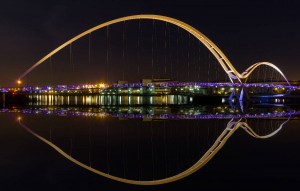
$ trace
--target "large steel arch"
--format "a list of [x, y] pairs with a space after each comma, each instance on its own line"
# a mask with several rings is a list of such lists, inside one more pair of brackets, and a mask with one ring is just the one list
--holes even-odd
[[128, 16], [112, 20], [96, 26], [92, 28], [85, 31], [64, 43], [55, 49], [38, 61], [27, 70], [23, 74], [18, 77], [18, 81], [22, 79], [29, 73], [46, 60], [65, 47], [69, 45], [79, 39], [95, 31], [110, 25], [130, 20], [147, 19], [151, 19], [155, 20], [164, 21], [175, 25], [185, 30], [191, 34], [204, 44], [208, 49], [212, 53], [229, 77], [231, 81], [236, 80], [240, 82], [243, 77], [234, 67], [222, 51], [207, 37], [198, 30], [186, 23], [176, 19], [169, 17], [158, 15], [147, 14], [138, 15]]

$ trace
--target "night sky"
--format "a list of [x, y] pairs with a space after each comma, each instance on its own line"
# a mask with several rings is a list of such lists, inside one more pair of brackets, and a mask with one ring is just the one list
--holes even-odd
[[226, 55], [233, 64], [240, 72], [256, 62], [263, 61], [269, 61], [279, 66], [290, 80], [300, 80], [298, 73], [300, 69], [299, 60], [300, 28], [300, 2], [295, 0], [275, 1], [264, 0], [256, 1], [251, 0], [237, 1], [210, 1], [168, 0], [151, 0], [147, 1], [141, 0], [137, 1], [117, 0], [92, 1], [88, 0], [81, 1], [77, 0], [49, 1], [30, 1], [12, 0], [1, 2], [0, 13], [0, 86], [5, 86], [14, 82], [17, 77], [42, 57], [61, 44], [78, 34], [88, 29], [104, 22], [124, 16], [139, 14], [156, 14], [168, 16], [181, 20], [197, 28], [214, 42]]

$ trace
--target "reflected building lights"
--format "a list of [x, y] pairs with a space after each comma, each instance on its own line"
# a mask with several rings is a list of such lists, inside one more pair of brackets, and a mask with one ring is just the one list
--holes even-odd
[[[213, 119], [250, 118], [257, 119], [269, 117], [279, 117], [298, 116], [300, 112], [289, 108], [284, 108], [279, 105], [269, 111], [261, 110], [263, 112], [255, 113], [245, 113], [241, 112], [238, 108], [234, 109], [227, 106], [222, 106], [216, 107], [209, 111], [209, 113], [205, 112], [202, 107], [187, 107], [180, 110], [175, 110], [171, 114], [171, 108], [165, 105], [164, 108], [157, 106], [148, 107], [138, 106], [130, 106], [132, 107], [125, 106], [121, 107], [117, 106], [110, 107], [101, 107], [96, 110], [89, 110], [78, 107], [67, 107], [63, 108], [55, 107], [40, 107], [25, 108], [21, 109], [15, 108], [5, 109], [7, 108], [0, 109], [0, 112], [6, 113], [10, 112], [10, 113], [35, 114], [50, 114], [59, 116], [63, 114], [69, 116], [90, 116], [97, 117], [103, 115], [119, 118], [124, 118], [141, 119], [145, 118], [158, 119], [167, 119], [171, 120], [176, 119]], [[151, 114], [150, 116], [147, 114]]]

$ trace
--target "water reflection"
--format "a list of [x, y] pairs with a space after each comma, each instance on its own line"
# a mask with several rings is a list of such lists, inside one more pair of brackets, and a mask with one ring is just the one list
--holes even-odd
[[122, 119], [132, 119], [155, 120], [167, 120], [190, 119], [225, 119], [256, 118], [264, 118], [287, 117], [300, 114], [297, 108], [292, 108], [291, 106], [281, 105], [256, 105], [243, 110], [238, 107], [234, 108], [229, 105], [203, 106], [185, 105], [187, 106], [113, 106], [91, 107], [82, 107], [68, 106], [64, 107], [60, 106], [47, 106], [43, 107], [39, 106], [35, 107], [18, 107], [4, 108], [0, 109], [0, 113], [16, 113], [40, 115], [70, 116], [85, 117], [94, 117], [99, 118], [112, 117]]
[[[290, 119], [300, 114], [294, 109], [279, 106], [265, 107], [260, 107], [249, 109], [249, 113], [240, 113], [240, 111], [233, 111], [225, 106], [218, 106], [214, 108], [204, 108], [198, 107], [187, 107], [182, 111], [171, 108], [158, 109], [150, 115], [144, 115], [148, 109], [141, 107], [133, 111], [129, 109], [115, 107], [97, 108], [19, 108], [3, 109], [2, 112], [12, 112], [17, 113], [17, 119], [21, 127], [34, 136], [54, 149], [68, 160], [96, 174], [121, 182], [140, 185], [152, 185], [169, 183], [183, 178], [192, 174], [201, 168], [214, 157], [232, 135], [240, 128], [244, 130], [252, 137], [264, 139], [269, 138], [277, 134]], [[218, 108], [220, 107], [226, 111], [220, 114]], [[186, 110], [191, 112], [185, 114]]]
[[36, 106], [55, 105], [59, 106], [66, 105], [178, 105], [187, 104], [192, 100], [186, 95], [164, 95], [148, 96], [126, 95], [68, 95], [69, 96], [61, 95], [30, 95], [29, 97], [30, 103], [28, 104]]

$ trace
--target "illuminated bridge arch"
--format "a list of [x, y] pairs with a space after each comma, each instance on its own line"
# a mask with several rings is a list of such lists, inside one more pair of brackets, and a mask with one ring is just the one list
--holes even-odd
[[95, 31], [113, 24], [119, 23], [125, 21], [131, 20], [146, 19], [150, 19], [162, 21], [173, 24], [185, 30], [191, 34], [204, 44], [208, 49], [212, 53], [229, 77], [231, 81], [236, 80], [240, 82], [243, 77], [234, 67], [228, 59], [220, 49], [208, 38], [198, 30], [188, 24], [176, 19], [169, 17], [158, 15], [150, 15], [144, 14], [142, 15], [136, 15], [123, 17], [109, 21], [99, 25], [87, 30], [64, 43], [52, 51], [37, 62], [27, 70], [23, 74], [19, 76], [18, 80], [24, 79], [23, 78], [38, 66], [62, 49], [81, 38]]
[[269, 62], [260, 62], [256, 63], [252, 65], [244, 71], [241, 75], [241, 79], [243, 79], [247, 80], [247, 79], [251, 74], [253, 72], [259, 67], [262, 66], [266, 66], [270, 67], [274, 69], [282, 76], [289, 86], [290, 86], [290, 84], [287, 78], [279, 68], [273, 64]]

